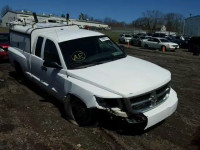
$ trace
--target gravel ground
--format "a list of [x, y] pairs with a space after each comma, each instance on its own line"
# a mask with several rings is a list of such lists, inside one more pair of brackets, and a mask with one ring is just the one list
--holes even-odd
[[178, 94], [179, 100], [179, 105], [177, 111], [163, 122], [145, 132], [140, 133], [130, 132], [120, 132], [111, 127], [102, 126], [100, 127], [92, 127], [88, 128], [75, 126], [63, 118], [62, 111], [62, 105], [31, 82], [20, 78], [16, 74], [14, 70], [8, 62], [1, 62], [0, 65], [0, 149], [35, 149], [39, 150], [52, 149], [61, 149], [100, 150], [118, 150], [123, 149], [132, 150], [130, 149], [139, 150], [178, 149], [200, 149], [200, 66], [200, 56], [194, 56], [184, 50], [178, 50], [175, 52], [169, 52], [163, 53], [153, 50], [145, 50], [134, 47], [125, 50], [130, 55], [147, 60], [163, 67], [171, 71], [172, 75], [172, 86]]

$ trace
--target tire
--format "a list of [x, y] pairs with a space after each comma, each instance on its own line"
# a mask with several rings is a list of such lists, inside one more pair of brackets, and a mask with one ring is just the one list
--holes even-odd
[[189, 45], [188, 48], [188, 52], [193, 52], [192, 46]]
[[23, 77], [24, 77], [24, 73], [19, 63], [17, 62], [15, 62], [15, 69], [18, 76]]
[[66, 120], [67, 119], [70, 119], [70, 122], [77, 125], [82, 126], [96, 126], [97, 124], [97, 120], [94, 112], [93, 111], [93, 110], [87, 108], [85, 104], [82, 101], [75, 97], [71, 97], [70, 100], [71, 101], [67, 104], [71, 104], [67, 106], [66, 107], [66, 103], [64, 106], [65, 116], [67, 116]]
[[148, 49], [149, 47], [146, 43], [144, 46], [145, 49]]
[[141, 47], [141, 42], [138, 42], [138, 46]]

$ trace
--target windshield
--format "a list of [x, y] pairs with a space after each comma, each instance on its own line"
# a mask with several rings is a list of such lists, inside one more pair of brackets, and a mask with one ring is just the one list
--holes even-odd
[[161, 42], [169, 42], [169, 40], [165, 39], [160, 39]]
[[9, 43], [9, 34], [0, 34], [0, 43], [4, 43], [5, 45], [5, 43]]
[[107, 62], [126, 57], [126, 54], [113, 42], [107, 37], [105, 36], [95, 36], [93, 37], [89, 37], [72, 40], [59, 43], [60, 48], [64, 58], [66, 64], [69, 70], [70, 69], [78, 69], [87, 67]]

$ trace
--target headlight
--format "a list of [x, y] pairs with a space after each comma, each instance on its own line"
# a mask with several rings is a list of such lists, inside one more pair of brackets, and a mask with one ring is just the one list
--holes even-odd
[[120, 99], [110, 98], [102, 98], [96, 97], [96, 100], [99, 105], [106, 108], [110, 108], [119, 107], [119, 103]]

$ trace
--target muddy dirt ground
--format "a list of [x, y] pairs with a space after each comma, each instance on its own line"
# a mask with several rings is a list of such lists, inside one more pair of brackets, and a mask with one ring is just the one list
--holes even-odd
[[143, 50], [136, 48], [128, 49], [125, 51], [129, 54], [152, 62], [170, 70], [172, 74], [172, 86], [176, 91], [178, 93], [179, 103], [177, 111], [163, 122], [145, 132], [139, 133], [128, 131], [118, 131], [111, 127], [104, 126], [98, 127], [79, 127], [72, 124], [63, 118], [62, 109], [62, 105], [35, 85], [28, 81], [24, 80], [17, 76], [14, 70], [8, 62], [1, 62], [0, 65], [0, 149], [35, 149], [39, 150], [52, 149], [60, 149], [101, 150], [128, 149], [140, 150], [180, 149], [200, 149], [200, 56], [194, 56], [184, 50], [178, 50], [175, 52], [167, 52], [164, 54], [160, 52], [152, 50]]

